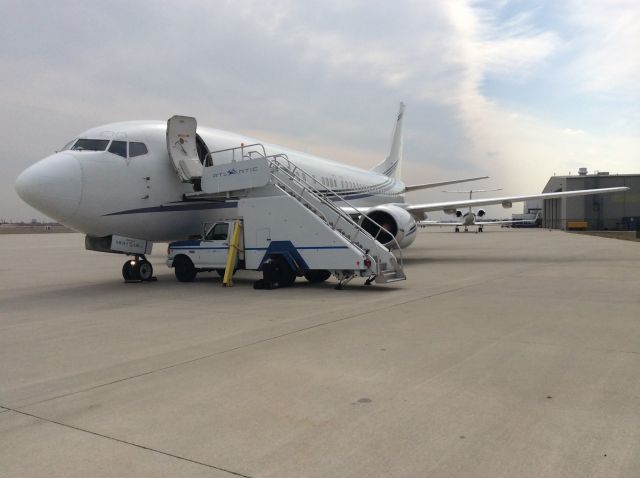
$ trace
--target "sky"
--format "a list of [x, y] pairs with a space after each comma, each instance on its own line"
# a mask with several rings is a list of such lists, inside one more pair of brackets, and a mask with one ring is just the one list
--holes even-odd
[[[387, 155], [399, 101], [406, 102], [403, 180], [410, 185], [487, 174], [491, 179], [471, 184], [477, 188], [502, 188], [504, 194], [540, 193], [550, 176], [576, 173], [579, 167], [616, 173], [640, 173], [640, 3], [636, 0], [588, 1], [436, 1], [382, 2], [367, 0], [285, 1], [253, 0], [219, 1], [180, 0], [74, 1], [0, 0], [0, 169], [0, 220], [45, 219], [17, 197], [12, 183], [23, 169], [58, 149], [83, 130], [105, 123], [137, 119], [166, 119], [176, 114], [195, 116], [199, 124], [243, 134], [365, 168], [372, 167]], [[407, 201], [416, 203], [455, 198], [438, 190], [407, 194]]]

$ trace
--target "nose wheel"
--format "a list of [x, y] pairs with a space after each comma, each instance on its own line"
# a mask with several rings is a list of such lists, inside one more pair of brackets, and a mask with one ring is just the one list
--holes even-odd
[[150, 262], [143, 256], [137, 256], [133, 259], [127, 260], [122, 267], [122, 275], [126, 283], [127, 282], [144, 282], [157, 280], [153, 275], [153, 268]]

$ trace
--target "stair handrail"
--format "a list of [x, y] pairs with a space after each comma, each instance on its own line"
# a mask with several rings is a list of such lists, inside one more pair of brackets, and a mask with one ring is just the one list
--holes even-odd
[[249, 155], [245, 155], [244, 150], [254, 147], [258, 147], [262, 149], [262, 157], [267, 157], [266, 151], [264, 145], [261, 143], [253, 143], [247, 145], [241, 144], [241, 146], [234, 147], [217, 150], [209, 152], [204, 156], [203, 163], [204, 167], [209, 167], [213, 166], [213, 156], [216, 154], [228, 152], [232, 152], [232, 162], [236, 162], [239, 161], [235, 159], [235, 151], [240, 149], [240, 160], [242, 160], [246, 157], [247, 159], [251, 159], [251, 154], [254, 153], [260, 154], [260, 151], [249, 151]]
[[[289, 177], [295, 181], [300, 185], [309, 187], [312, 189], [307, 189], [324, 203], [354, 226], [358, 232], [364, 233], [374, 239], [374, 246], [383, 248], [390, 252], [392, 250], [383, 244], [377, 241], [377, 239], [382, 231], [387, 232], [396, 246], [398, 252], [400, 268], [404, 269], [403, 256], [400, 246], [395, 237], [380, 225], [339, 194], [330, 188], [326, 186], [312, 175], [308, 173], [302, 168], [290, 161], [286, 154], [281, 153], [269, 156], [269, 159], [273, 159], [273, 163], [278, 163], [278, 159], [282, 159], [286, 161], [287, 167], [277, 164], [275, 166], [288, 173]], [[365, 216], [377, 229], [375, 236], [367, 231], [361, 224], [352, 219], [351, 215], [340, 208], [327, 198], [327, 195], [321, 193], [306, 181], [301, 179], [295, 175], [295, 170], [300, 170], [304, 175], [309, 177], [316, 183], [320, 185], [345, 204], [352, 209], [358, 212], [361, 216]]]

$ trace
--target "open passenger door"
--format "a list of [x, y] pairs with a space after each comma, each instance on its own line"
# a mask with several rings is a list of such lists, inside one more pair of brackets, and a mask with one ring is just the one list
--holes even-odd
[[177, 115], [170, 118], [167, 123], [167, 148], [174, 167], [178, 176], [182, 182], [192, 182], [196, 179], [202, 177], [202, 165], [199, 159], [198, 153], [196, 129], [197, 125], [196, 119], [192, 117], [180, 116]]

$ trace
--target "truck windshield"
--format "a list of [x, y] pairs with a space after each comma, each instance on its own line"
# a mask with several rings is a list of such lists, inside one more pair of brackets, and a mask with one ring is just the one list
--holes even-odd
[[205, 240], [226, 240], [228, 236], [229, 223], [217, 223], [210, 229], [205, 238]]
[[74, 150], [84, 151], [82, 150], [91, 151], [102, 151], [106, 150], [109, 140], [105, 139], [78, 139], [71, 149]]

